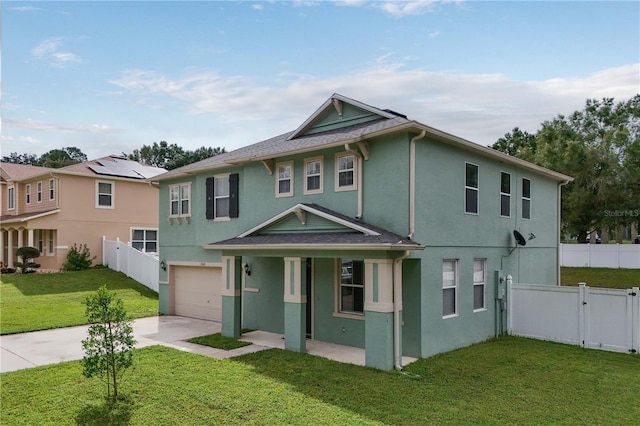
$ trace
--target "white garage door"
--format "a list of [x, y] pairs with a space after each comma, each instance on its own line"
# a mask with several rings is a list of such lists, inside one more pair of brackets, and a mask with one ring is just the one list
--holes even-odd
[[221, 321], [221, 268], [205, 267], [175, 266], [174, 273], [174, 309], [176, 315], [209, 320]]

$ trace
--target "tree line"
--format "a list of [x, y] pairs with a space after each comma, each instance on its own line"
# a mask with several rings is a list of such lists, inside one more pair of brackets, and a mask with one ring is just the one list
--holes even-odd
[[596, 231], [615, 235], [619, 242], [622, 238], [619, 231], [624, 227], [633, 226], [637, 227], [640, 220], [640, 93], [627, 101], [615, 103], [613, 98], [588, 99], [583, 110], [574, 112], [568, 116], [560, 115], [543, 122], [536, 133], [531, 134], [517, 127], [493, 144], [492, 148], [558, 172], [574, 177], [574, 181], [565, 186], [562, 193], [562, 220], [563, 230], [566, 234], [577, 237], [578, 242], [587, 242], [589, 236]]
[[[170, 170], [227, 152], [224, 147], [201, 147], [195, 150], [187, 150], [174, 143], [170, 144], [165, 141], [155, 142], [151, 145], [143, 145], [140, 149], [136, 149], [130, 154], [122, 153], [123, 157], [148, 165]], [[7, 163], [22, 164], [53, 168], [59, 168], [87, 161], [87, 157], [78, 147], [64, 147], [60, 149], [53, 149], [40, 156], [32, 154], [19, 154], [15, 152], [2, 157], [1, 161]]]

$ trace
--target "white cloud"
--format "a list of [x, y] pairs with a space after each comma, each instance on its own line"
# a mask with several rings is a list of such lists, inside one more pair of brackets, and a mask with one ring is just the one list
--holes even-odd
[[[184, 111], [191, 114], [214, 114], [217, 121], [255, 126], [259, 124], [271, 128], [273, 132], [290, 130], [296, 127], [334, 92], [338, 93], [381, 108], [390, 108], [423, 123], [482, 144], [490, 144], [516, 126], [534, 132], [543, 121], [554, 118], [558, 114], [569, 114], [584, 107], [587, 98], [613, 97], [620, 101], [628, 99], [638, 92], [640, 63], [606, 70], [584, 77], [559, 78], [540, 81], [531, 80], [527, 81], [513, 80], [502, 74], [467, 74], [419, 69], [405, 69], [398, 65], [381, 65], [350, 74], [321, 79], [310, 76], [283, 75], [277, 86], [257, 86], [248, 78], [241, 76], [224, 76], [211, 72], [200, 72], [173, 79], [167, 76], [145, 71], [128, 71], [112, 83], [130, 91], [135, 98], [153, 97], [153, 105], [178, 101], [183, 104]], [[277, 133], [266, 133], [264, 139]]]
[[54, 133], [85, 133], [89, 134], [96, 133], [116, 133], [123, 130], [100, 124], [96, 124], [85, 126], [68, 126], [55, 123], [51, 123], [29, 119], [21, 120], [17, 119], [5, 118], [3, 121], [3, 125], [9, 128], [16, 128], [40, 131]]
[[20, 12], [29, 12], [39, 10], [43, 10], [41, 9], [36, 7], [28, 6], [18, 6], [14, 7], [11, 7], [10, 10]]
[[339, 6], [362, 7], [371, 7], [379, 9], [388, 14], [396, 17], [400, 17], [412, 15], [420, 15], [426, 13], [432, 12], [438, 4], [449, 3], [461, 3], [461, 1], [433, 0], [398, 1], [376, 1], [354, 0], [341, 0], [334, 3]]
[[250, 6], [255, 10], [263, 10], [264, 8], [263, 4], [257, 3]]
[[38, 59], [48, 59], [51, 65], [57, 68], [62, 68], [71, 65], [71, 64], [81, 62], [81, 58], [76, 54], [69, 52], [63, 52], [59, 50], [63, 43], [62, 38], [54, 37], [43, 41], [31, 50], [31, 54]]

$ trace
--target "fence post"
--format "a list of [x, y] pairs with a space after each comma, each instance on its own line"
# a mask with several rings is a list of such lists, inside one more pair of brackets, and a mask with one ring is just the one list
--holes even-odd
[[578, 337], [581, 347], [586, 347], [587, 341], [589, 337], [588, 322], [589, 324], [588, 311], [588, 287], [585, 282], [579, 282], [578, 303]]
[[121, 271], [120, 266], [121, 261], [120, 260], [120, 240], [118, 236], [116, 239], [116, 271], [120, 272]]
[[513, 298], [512, 292], [513, 278], [511, 275], [507, 275], [506, 279], [507, 295], [507, 332], [510, 336], [512, 334], [513, 314], [513, 308], [512, 310], [513, 302], [512, 304]]
[[102, 238], [102, 265], [106, 265], [106, 236], [103, 235]]
[[634, 287], [628, 291], [627, 296], [629, 311], [630, 309], [629, 318], [630, 322], [629, 327], [630, 336], [629, 349], [630, 353], [640, 354], [640, 287]]

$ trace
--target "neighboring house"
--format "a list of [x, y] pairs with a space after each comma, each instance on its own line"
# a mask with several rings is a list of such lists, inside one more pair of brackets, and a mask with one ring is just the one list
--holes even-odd
[[22, 246], [32, 246], [40, 249], [41, 255], [36, 261], [41, 264], [41, 270], [60, 270], [66, 260], [69, 248], [74, 244], [86, 244], [99, 264], [102, 260], [102, 236], [112, 239], [119, 238], [124, 241], [131, 241], [134, 246], [149, 251], [157, 251], [158, 235], [158, 188], [145, 180], [164, 172], [164, 169], [151, 167], [118, 157], [106, 157], [57, 169], [7, 163], [0, 163], [1, 210], [0, 259], [5, 267], [14, 267], [16, 260], [15, 250]]
[[[557, 285], [558, 281], [559, 199], [561, 186], [571, 178], [434, 129], [390, 110], [383, 110], [334, 94], [296, 130], [165, 173], [153, 180], [160, 184], [160, 312], [221, 321], [223, 334], [238, 337], [242, 327], [284, 334], [286, 349], [305, 352], [306, 338], [364, 348], [367, 366], [388, 370], [400, 366], [401, 356], [424, 357], [490, 338], [503, 330], [503, 286], [498, 278], [512, 275], [515, 282]], [[529, 240], [527, 246], [516, 246], [513, 230]]]

